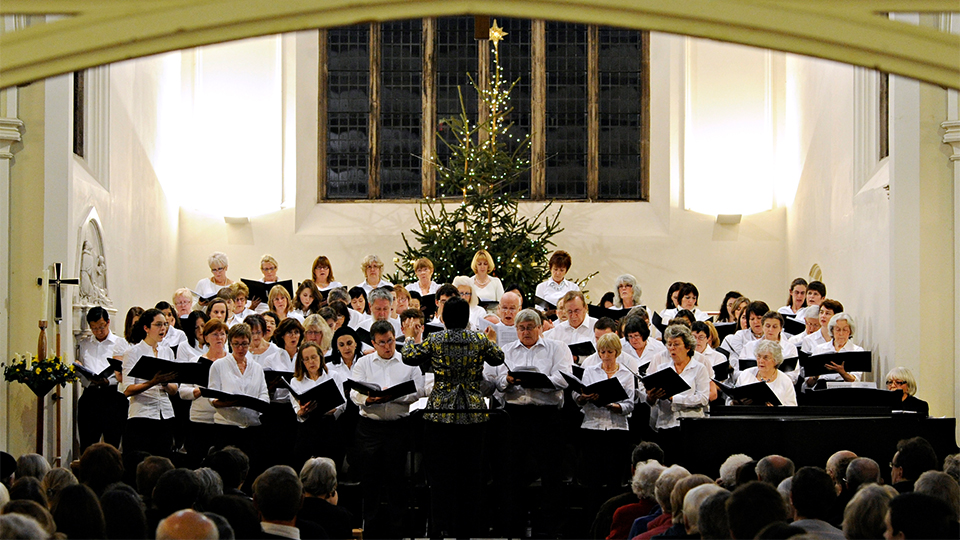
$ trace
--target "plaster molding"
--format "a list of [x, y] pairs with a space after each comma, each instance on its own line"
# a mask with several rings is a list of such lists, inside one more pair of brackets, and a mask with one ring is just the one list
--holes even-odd
[[14, 118], [0, 118], [0, 159], [13, 159], [13, 154], [10, 150], [13, 143], [21, 141], [21, 130], [24, 124], [21, 120]]
[[948, 121], [941, 124], [945, 131], [943, 138], [943, 143], [951, 145], [954, 153], [949, 157], [950, 161], [956, 162], [960, 160], [960, 120], [955, 121]]

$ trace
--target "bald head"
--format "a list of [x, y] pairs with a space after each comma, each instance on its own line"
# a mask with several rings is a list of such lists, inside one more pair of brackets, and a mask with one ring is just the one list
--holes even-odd
[[862, 484], [876, 483], [880, 482], [881, 473], [878, 463], [870, 458], [860, 457], [851, 461], [847, 467], [845, 475], [846, 486], [848, 491], [855, 492]]
[[843, 481], [846, 467], [849, 463], [858, 457], [853, 451], [842, 450], [831, 455], [826, 464], [826, 471], [834, 481], [838, 483]]
[[217, 526], [213, 521], [202, 514], [190, 509], [186, 509], [174, 513], [160, 522], [156, 532], [156, 540], [178, 540], [182, 539], [219, 540], [219, 534]]
[[501, 297], [498, 309], [498, 315], [504, 325], [510, 326], [514, 325], [516, 316], [520, 309], [522, 302], [520, 296], [512, 292], [506, 292]]
[[785, 479], [791, 477], [795, 471], [795, 466], [791, 459], [778, 455], [771, 455], [763, 458], [759, 461], [755, 469], [757, 474], [758, 480], [768, 483], [776, 487]]

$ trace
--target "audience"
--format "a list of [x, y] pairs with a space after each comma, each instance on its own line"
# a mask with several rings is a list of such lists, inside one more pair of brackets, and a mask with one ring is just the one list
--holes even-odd
[[814, 467], [802, 467], [793, 477], [790, 494], [790, 499], [796, 516], [793, 524], [818, 537], [833, 540], [842, 540], [844, 536], [841, 530], [827, 522], [837, 496], [835, 483], [824, 470]]
[[764, 482], [754, 481], [738, 487], [731, 495], [726, 505], [730, 534], [733, 539], [752, 539], [765, 527], [771, 523], [788, 521], [788, 514], [787, 507], [783, 499], [774, 487]]
[[892, 486], [883, 486], [876, 484], [867, 484], [862, 486], [853, 496], [845, 508], [842, 529], [845, 537], [851, 540], [870, 539], [882, 538], [886, 529], [885, 520], [890, 502], [897, 496], [897, 492]]
[[62, 468], [53, 468], [44, 477], [41, 483], [41, 487], [46, 496], [48, 503], [48, 508], [55, 506], [59, 498], [60, 491], [66, 486], [79, 484], [74, 474], [68, 469]]
[[6, 514], [0, 516], [0, 539], [46, 539], [51, 537], [42, 527], [38, 522], [30, 517], [20, 514]]
[[298, 515], [298, 520], [307, 520], [321, 525], [329, 534], [331, 538], [348, 538], [352, 537], [354, 517], [350, 511], [338, 505], [338, 501], [336, 465], [332, 459], [324, 457], [317, 457], [307, 460], [300, 473], [300, 477], [305, 495], [301, 509]]
[[638, 500], [637, 502], [624, 505], [617, 509], [614, 513], [608, 536], [606, 538], [610, 540], [626, 539], [634, 522], [638, 518], [651, 514], [658, 506], [655, 495], [655, 489], [658, 478], [666, 468], [658, 462], [651, 460], [636, 468], [631, 485], [633, 492]]
[[297, 520], [297, 514], [301, 508], [304, 496], [302, 483], [294, 470], [288, 466], [278, 465], [269, 468], [253, 482], [253, 500], [260, 516], [263, 538], [328, 538], [327, 534], [317, 525], [307, 520]]
[[776, 487], [785, 479], [793, 476], [795, 469], [793, 461], [782, 456], [776, 455], [771, 455], [763, 458], [758, 462], [755, 469], [758, 480], [768, 483]]
[[107, 539], [141, 539], [146, 538], [148, 531], [147, 527], [146, 506], [135, 490], [126, 484], [118, 483], [107, 487], [100, 500], [105, 522], [105, 535]]
[[65, 534], [67, 538], [100, 539], [105, 538], [105, 517], [98, 499], [94, 491], [85, 484], [66, 486], [61, 492], [58, 504], [51, 510], [57, 526], [57, 532]]
[[144, 502], [148, 507], [152, 505], [153, 490], [161, 476], [166, 472], [174, 469], [174, 465], [168, 458], [159, 456], [149, 456], [137, 465], [136, 470], [136, 486], [137, 490]]
[[51, 536], [56, 533], [56, 526], [53, 517], [47, 508], [31, 500], [16, 500], [5, 504], [2, 508], [2, 514], [18, 514], [30, 517], [39, 523], [46, 533]]
[[901, 494], [894, 498], [890, 503], [886, 519], [886, 530], [884, 537], [890, 539], [957, 539], [956, 533], [951, 531], [951, 523], [955, 521], [955, 516], [947, 504], [940, 499], [927, 494], [910, 492]]
[[724, 489], [710, 496], [700, 505], [698, 519], [698, 528], [702, 539], [726, 539], [730, 538], [730, 530], [726, 507], [728, 499], [731, 497], [731, 492]]
[[46, 473], [50, 471], [51, 467], [47, 461], [43, 457], [38, 454], [32, 453], [22, 455], [18, 460], [17, 458], [15, 473], [17, 479], [31, 477], [42, 480]]
[[16, 480], [9, 491], [10, 500], [31, 500], [48, 508], [48, 502], [41, 486], [41, 482], [36, 478], [32, 476], [28, 476]]
[[930, 470], [937, 470], [939, 461], [933, 448], [928, 441], [920, 437], [915, 437], [910, 439], [902, 440], [897, 444], [897, 450], [891, 462], [891, 479], [893, 487], [901, 493], [906, 493], [913, 490], [913, 485], [923, 472]]
[[123, 480], [124, 472], [124, 465], [123, 458], [118, 450], [110, 444], [104, 443], [97, 443], [88, 447], [81, 456], [79, 462], [79, 481], [93, 490], [96, 495], [102, 494], [106, 486]]
[[161, 521], [156, 530], [156, 540], [219, 540], [219, 531], [217, 525], [207, 517], [191, 509], [185, 509], [176, 512]]
[[737, 474], [741, 466], [754, 460], [751, 457], [744, 454], [735, 454], [730, 456], [724, 461], [719, 470], [720, 474], [717, 484], [722, 486], [729, 490], [734, 490], [737, 486]]
[[683, 499], [683, 517], [686, 535], [692, 538], [699, 538], [700, 534], [701, 510], [706, 500], [719, 493], [727, 491], [714, 483], [705, 483], [694, 487], [687, 492]]

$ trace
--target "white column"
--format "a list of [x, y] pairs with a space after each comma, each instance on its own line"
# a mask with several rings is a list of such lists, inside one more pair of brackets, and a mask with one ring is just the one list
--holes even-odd
[[[957, 232], [957, 228], [960, 224], [960, 93], [955, 90], [949, 90], [947, 94], [947, 120], [941, 124], [944, 130], [943, 143], [952, 146], [952, 152], [949, 158], [952, 166], [954, 191], [954, 243], [955, 273], [954, 277], [955, 287], [955, 351], [960, 351], [960, 236]], [[960, 18], [950, 14], [941, 14], [940, 19], [940, 30], [960, 35]], [[954, 389], [960, 388], [960, 357], [954, 356]], [[960, 392], [955, 391], [954, 416], [960, 414]], [[956, 435], [960, 436], [960, 426], [958, 426]]]

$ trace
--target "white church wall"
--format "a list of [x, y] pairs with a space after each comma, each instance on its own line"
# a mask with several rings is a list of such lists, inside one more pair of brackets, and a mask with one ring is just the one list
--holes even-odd
[[[785, 210], [779, 209], [745, 216], [739, 225], [717, 225], [714, 216], [684, 210], [682, 192], [684, 154], [685, 62], [684, 38], [657, 34], [651, 35], [651, 197], [647, 203], [587, 203], [563, 202], [562, 223], [566, 230], [555, 238], [559, 248], [569, 251], [573, 258], [572, 277], [582, 277], [594, 271], [601, 272], [587, 286], [596, 301], [621, 273], [634, 273], [644, 291], [644, 301], [654, 307], [662, 306], [668, 286], [675, 280], [693, 281], [701, 291], [701, 309], [716, 310], [726, 290], [736, 289], [750, 297], [778, 304], [785, 288]], [[386, 261], [386, 272], [393, 272], [392, 255], [403, 247], [400, 234], [416, 226], [415, 203], [315, 203], [316, 183], [316, 33], [303, 32], [284, 42], [285, 82], [296, 86], [296, 98], [287, 100], [286, 128], [297, 136], [285, 139], [285, 185], [295, 171], [297, 206], [271, 214], [251, 217], [248, 224], [228, 224], [219, 216], [181, 209], [180, 220], [178, 285], [192, 286], [210, 273], [205, 260], [211, 252], [221, 250], [230, 256], [230, 278], [259, 277], [259, 256], [269, 252], [280, 261], [280, 277], [301, 280], [308, 277], [311, 263], [319, 253], [329, 256], [336, 278], [350, 286], [363, 280], [359, 264], [364, 255], [374, 252]], [[543, 203], [525, 203], [524, 209], [534, 213]], [[706, 74], [711, 68], [700, 66]]]

